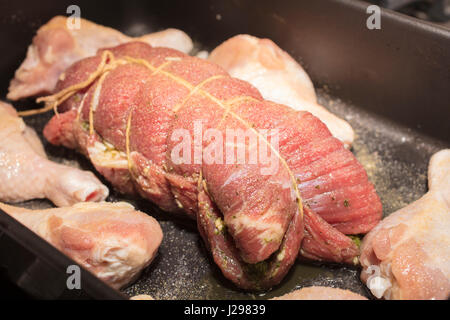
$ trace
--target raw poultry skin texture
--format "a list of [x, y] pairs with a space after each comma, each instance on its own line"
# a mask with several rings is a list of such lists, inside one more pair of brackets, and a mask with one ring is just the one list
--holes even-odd
[[0, 148], [0, 201], [15, 203], [37, 198], [47, 198], [58, 206], [69, 206], [78, 202], [89, 201], [103, 201], [108, 195], [108, 189], [90, 172], [81, 170], [53, 162], [47, 159], [42, 145], [34, 130], [26, 126], [22, 119], [18, 117], [16, 111], [11, 105], [0, 102], [0, 141], [2, 141]]
[[383, 219], [363, 240], [361, 250], [361, 263], [364, 269], [360, 276], [375, 296], [387, 299], [448, 299], [450, 295], [450, 148], [437, 153], [431, 158], [428, 171], [429, 191], [423, 197]]
[[88, 270], [114, 288], [120, 288], [136, 279], [142, 270], [151, 263], [155, 256], [162, 240], [162, 231], [157, 221], [144, 213], [137, 211], [130, 205], [126, 203], [109, 203], [105, 202], [95, 203], [77, 203], [72, 207], [31, 210], [12, 206], [0, 203], [0, 208]]
[[[99, 51], [99, 55], [77, 62], [65, 72], [66, 77], [57, 84], [58, 95], [45, 99], [51, 104], [64, 97], [59, 112], [46, 126], [44, 134], [51, 143], [78, 149], [90, 158], [97, 170], [122, 192], [135, 193], [153, 201], [166, 211], [182, 211], [192, 218], [197, 218], [198, 228], [216, 262], [226, 277], [242, 288], [251, 289], [264, 289], [279, 283], [296, 259], [303, 239], [302, 255], [309, 258], [339, 262], [353, 262], [358, 254], [358, 248], [346, 234], [366, 233], [380, 220], [382, 208], [378, 197], [363, 168], [339, 140], [333, 138], [324, 124], [308, 112], [297, 112], [288, 107], [263, 100], [259, 92], [248, 83], [231, 77], [218, 65], [166, 48], [153, 48], [138, 41]], [[171, 153], [179, 142], [173, 134], [182, 128], [194, 142], [194, 122], [202, 120], [203, 130], [214, 128], [225, 135], [226, 129], [277, 129], [279, 138], [278, 169], [271, 174], [261, 174], [261, 164], [174, 163]], [[78, 85], [73, 95], [67, 97], [71, 85]], [[204, 139], [202, 148], [206, 148], [208, 144]], [[249, 141], [245, 140], [247, 153]]]
[[56, 16], [38, 30], [27, 52], [27, 56], [15, 74], [15, 78], [11, 81], [7, 98], [11, 100], [16, 100], [40, 94], [46, 94], [52, 92], [62, 72], [75, 62], [87, 57], [94, 55], [99, 48], [112, 46], [131, 41], [142, 41], [151, 45], [172, 48], [188, 53], [193, 47], [192, 40], [183, 31], [175, 29], [169, 29], [135, 38], [128, 37], [116, 30], [96, 24], [84, 19], [80, 19], [80, 29], [68, 28], [68, 17]]
[[248, 35], [238, 35], [227, 40], [212, 51], [208, 59], [222, 67], [232, 76], [248, 82], [257, 88], [265, 99], [289, 106], [298, 111], [308, 111], [325, 123], [333, 136], [342, 141], [346, 146], [350, 146], [354, 139], [354, 133], [350, 124], [336, 116], [317, 103], [317, 99], [312, 82], [307, 74], [299, 64], [287, 53], [281, 49], [272, 41], [268, 39], [261, 39]]
[[367, 298], [348, 290], [339, 289], [339, 288], [315, 286], [303, 288], [273, 299], [274, 300], [367, 300]]

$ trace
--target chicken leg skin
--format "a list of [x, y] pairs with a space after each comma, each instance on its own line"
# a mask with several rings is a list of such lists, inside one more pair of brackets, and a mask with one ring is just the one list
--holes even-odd
[[14, 108], [8, 104], [0, 102], [0, 138], [2, 142], [0, 149], [0, 201], [15, 203], [36, 198], [49, 198], [56, 206], [68, 206], [78, 202], [87, 201], [103, 201], [108, 195], [108, 190], [92, 173], [49, 161], [46, 156], [41, 143], [35, 132], [30, 128], [26, 126], [22, 119], [18, 117]]
[[294, 291], [279, 297], [274, 298], [271, 300], [367, 300], [367, 298], [348, 290], [345, 290], [337, 288], [320, 286], [313, 286], [309, 287], [305, 287]]
[[90, 203], [86, 202], [76, 204], [72, 207], [31, 210], [12, 206], [0, 203], [0, 208], [88, 270], [113, 287], [120, 288], [136, 279], [142, 270], [151, 263], [155, 256], [162, 239], [162, 231], [157, 221], [153, 218], [139, 211], [134, 210], [133, 206], [123, 202], [119, 203]]
[[450, 295], [450, 149], [445, 149], [435, 154], [431, 159], [428, 172], [429, 178], [429, 191], [423, 197], [407, 206], [393, 213], [383, 220], [369, 233], [364, 238], [361, 249], [361, 263], [363, 267], [361, 278], [377, 298], [393, 299], [447, 299]]
[[156, 46], [174, 48], [186, 53], [193, 49], [192, 40], [183, 31], [175, 29], [169, 29], [145, 35], [138, 38], [131, 38], [114, 29], [99, 25], [84, 19], [80, 19], [80, 28], [68, 28], [67, 22], [68, 18], [61, 16], [56, 16], [40, 28], [28, 49], [26, 58], [16, 72], [10, 84], [9, 91], [7, 98], [11, 100], [16, 100], [41, 94], [51, 93], [54, 89], [58, 79], [69, 66], [77, 61], [95, 54], [99, 48], [112, 46], [131, 41], [141, 41]]

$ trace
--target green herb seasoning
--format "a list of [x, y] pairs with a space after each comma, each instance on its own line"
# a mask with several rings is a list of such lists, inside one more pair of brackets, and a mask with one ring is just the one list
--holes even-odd
[[352, 239], [352, 240], [357, 246], [359, 248], [361, 244], [361, 238], [359, 236], [355, 235], [351, 235], [347, 236], [351, 239]]

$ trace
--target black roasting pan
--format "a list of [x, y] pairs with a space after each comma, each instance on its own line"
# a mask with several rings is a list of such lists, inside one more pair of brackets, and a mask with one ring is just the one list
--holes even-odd
[[[0, 40], [2, 56], [0, 60], [0, 96], [5, 99], [9, 82], [24, 57], [35, 31], [55, 15], [65, 15], [68, 6], [74, 4], [80, 7], [82, 17], [135, 36], [169, 27], [181, 28], [194, 39], [196, 50], [210, 50], [231, 36], [241, 33], [270, 38], [302, 64], [314, 81], [321, 103], [340, 116], [348, 120], [356, 131], [357, 137], [352, 150], [365, 167], [381, 198], [385, 216], [423, 195], [426, 191], [428, 160], [433, 153], [450, 145], [450, 30], [382, 9], [381, 29], [369, 30], [366, 26], [368, 3], [357, 1], [318, 0], [292, 1], [239, 0], [221, 1], [139, 1], [135, 0], [117, 1], [31, 1], [0, 1]], [[312, 263], [297, 263], [281, 284], [268, 293], [244, 293], [223, 278], [206, 251], [192, 221], [175, 220], [145, 201], [126, 198], [112, 191], [109, 201], [127, 200], [159, 220], [164, 232], [164, 239], [157, 258], [135, 283], [120, 292], [112, 289], [84, 270], [81, 290], [67, 290], [67, 266], [75, 263], [0, 210], [0, 281], [7, 280], [30, 297], [47, 299], [68, 298], [122, 299], [129, 295], [146, 293], [160, 299], [266, 299], [307, 285], [326, 285], [349, 289], [370, 297], [359, 277], [358, 268]], [[89, 162], [73, 151], [50, 145], [44, 142], [49, 158], [93, 170]], [[43, 114], [26, 118], [26, 122], [40, 133], [51, 114]], [[47, 200], [32, 200], [19, 205], [31, 208], [51, 207]], [[31, 99], [13, 103], [19, 109], [37, 107]], [[6, 294], [0, 282], [0, 294]]]

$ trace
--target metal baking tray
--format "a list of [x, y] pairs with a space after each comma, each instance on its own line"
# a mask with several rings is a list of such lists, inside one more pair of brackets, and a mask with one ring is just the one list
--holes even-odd
[[[25, 55], [26, 49], [38, 27], [54, 16], [64, 14], [69, 5], [78, 4], [82, 17], [134, 36], [169, 27], [181, 28], [195, 40], [195, 50], [210, 50], [231, 36], [241, 33], [270, 38], [302, 64], [313, 80], [321, 103], [338, 115], [350, 122], [357, 135], [352, 150], [366, 170], [382, 201], [385, 216], [419, 198], [426, 192], [428, 160], [434, 152], [450, 146], [450, 31], [382, 9], [380, 30], [369, 30], [366, 26], [368, 4], [363, 2], [328, 0], [302, 1], [179, 1], [149, 2], [132, 0], [120, 1], [50, 1], [30, 2], [17, 0], [12, 3], [1, 2], [0, 39], [3, 47], [0, 65], [0, 83], [1, 97], [5, 97], [9, 81]], [[35, 298], [75, 298], [124, 299], [127, 295], [148, 294], [157, 299], [268, 299], [308, 285], [324, 285], [343, 288], [371, 297], [359, 278], [359, 268], [332, 264], [297, 262], [281, 284], [269, 292], [251, 293], [239, 290], [223, 277], [203, 245], [194, 222], [174, 217], [158, 209], [148, 201], [126, 198], [113, 191], [107, 201], [125, 200], [158, 219], [164, 232], [164, 238], [157, 257], [136, 282], [120, 292], [112, 289], [84, 270], [82, 278], [82, 290], [68, 290], [65, 285], [67, 266], [73, 262], [13, 219], [0, 211], [0, 267], [9, 279]], [[74, 151], [49, 145], [41, 135], [47, 153], [52, 160], [95, 171], [88, 161]], [[40, 134], [52, 114], [42, 114], [24, 119]], [[34, 200], [19, 204], [29, 208], [41, 208], [53, 206], [46, 200]], [[13, 103], [19, 109], [37, 107], [32, 100]]]

